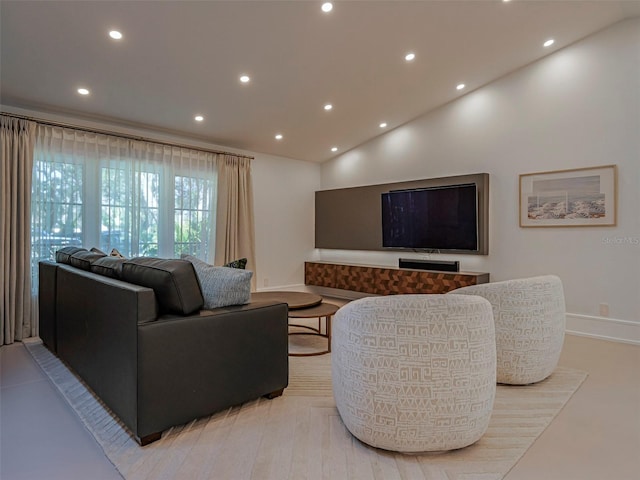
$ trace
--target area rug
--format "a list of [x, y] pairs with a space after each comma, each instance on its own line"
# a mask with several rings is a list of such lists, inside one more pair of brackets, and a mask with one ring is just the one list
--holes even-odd
[[273, 400], [259, 399], [165, 431], [160, 440], [141, 448], [108, 409], [62, 362], [39, 343], [26, 343], [26, 348], [83, 421], [123, 477], [128, 480], [149, 479], [284, 480], [320, 479], [493, 480], [502, 479], [551, 422], [586, 378], [585, 372], [560, 367], [545, 381], [529, 386], [498, 386], [494, 408], [488, 432], [475, 444], [460, 450], [434, 454], [405, 455], [372, 448], [356, 440], [345, 428], [337, 412], [332, 394], [329, 354], [315, 357], [290, 357], [290, 383], [283, 396]]

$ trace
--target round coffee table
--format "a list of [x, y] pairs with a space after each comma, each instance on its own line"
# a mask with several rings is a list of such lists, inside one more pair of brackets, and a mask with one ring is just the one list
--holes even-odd
[[322, 296], [306, 292], [286, 291], [268, 291], [266, 292], [257, 292], [251, 294], [251, 301], [271, 301], [283, 303], [287, 303], [289, 310], [301, 309], [311, 307], [318, 305], [322, 302]]
[[[317, 305], [307, 308], [297, 309], [289, 312], [289, 318], [318, 318], [318, 328], [310, 326], [290, 323], [289, 326], [297, 327], [309, 330], [309, 332], [305, 331], [299, 332], [289, 332], [289, 335], [315, 335], [327, 338], [327, 349], [322, 351], [307, 353], [289, 353], [289, 356], [311, 356], [320, 355], [331, 352], [331, 321], [332, 317], [340, 307], [330, 303], [323, 302]], [[321, 322], [324, 317], [325, 323], [325, 333], [322, 333]]]

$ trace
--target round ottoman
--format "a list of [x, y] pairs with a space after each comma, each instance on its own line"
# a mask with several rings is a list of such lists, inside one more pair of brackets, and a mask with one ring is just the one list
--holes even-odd
[[462, 448], [479, 440], [488, 427], [496, 389], [496, 362], [495, 339], [491, 305], [482, 297], [459, 295], [396, 295], [365, 298], [350, 303], [341, 308], [334, 317], [332, 344], [332, 378], [334, 395], [338, 411], [347, 429], [362, 442], [378, 448], [402, 452], [440, 451]]
[[481, 296], [492, 303], [496, 334], [497, 364], [497, 383], [520, 385], [535, 383], [547, 378], [557, 366], [563, 345], [566, 321], [563, 288], [560, 278], [553, 275], [541, 276], [475, 285], [454, 290], [451, 294], [459, 295], [463, 294]]

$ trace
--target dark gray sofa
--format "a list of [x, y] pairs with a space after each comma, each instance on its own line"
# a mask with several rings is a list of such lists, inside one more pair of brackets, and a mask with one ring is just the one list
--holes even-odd
[[76, 372], [123, 422], [141, 445], [157, 440], [165, 429], [240, 403], [263, 396], [270, 398], [281, 395], [288, 381], [287, 304], [264, 302], [199, 311], [189, 315], [163, 314], [153, 289], [111, 278], [65, 264], [44, 261], [39, 264], [39, 285], [40, 335], [44, 344]]

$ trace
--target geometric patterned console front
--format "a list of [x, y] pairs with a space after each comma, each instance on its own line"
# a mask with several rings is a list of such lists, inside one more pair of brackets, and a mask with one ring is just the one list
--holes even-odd
[[379, 448], [407, 453], [459, 449], [476, 442], [486, 431], [491, 416], [496, 388], [496, 358], [494, 326], [490, 302], [480, 297], [464, 295], [401, 295], [369, 297], [354, 301], [340, 308], [334, 318], [332, 349], [332, 382], [337, 409], [347, 429], [364, 443]]
[[489, 282], [489, 273], [455, 272], [445, 272], [399, 268], [341, 264], [318, 262], [305, 262], [305, 284], [310, 285], [354, 291], [378, 295], [413, 294], [442, 294], [458, 288], [485, 283]]

